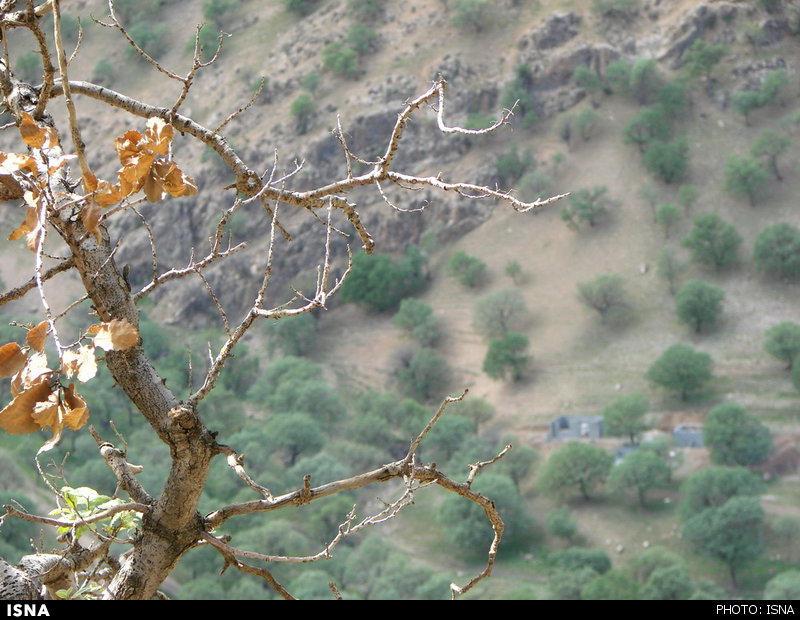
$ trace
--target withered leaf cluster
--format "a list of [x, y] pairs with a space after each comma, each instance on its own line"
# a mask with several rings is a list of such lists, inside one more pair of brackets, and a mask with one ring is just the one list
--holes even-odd
[[75, 431], [83, 427], [88, 422], [89, 410], [87, 404], [77, 391], [74, 382], [65, 387], [60, 381], [60, 377], [70, 378], [74, 376], [82, 383], [94, 377], [97, 371], [95, 348], [99, 347], [105, 350], [123, 350], [139, 344], [139, 331], [126, 320], [116, 320], [91, 326], [86, 335], [94, 337], [91, 344], [81, 344], [74, 349], [66, 349], [61, 354], [59, 371], [49, 368], [45, 347], [49, 324], [46, 320], [28, 330], [25, 348], [13, 341], [0, 347], [0, 378], [11, 378], [12, 401], [0, 412], [0, 429], [12, 434], [27, 434], [50, 426], [53, 435], [38, 452], [47, 451], [57, 444], [65, 427]]

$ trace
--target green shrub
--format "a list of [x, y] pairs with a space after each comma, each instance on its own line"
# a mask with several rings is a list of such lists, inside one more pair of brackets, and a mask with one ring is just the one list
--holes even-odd
[[378, 34], [371, 27], [360, 24], [355, 24], [349, 29], [347, 37], [347, 42], [356, 53], [360, 56], [374, 50], [377, 44], [378, 38]]
[[644, 166], [653, 174], [666, 183], [671, 183], [682, 180], [686, 174], [688, 166], [688, 141], [684, 138], [669, 142], [653, 141], [644, 153]]
[[530, 362], [530, 357], [527, 353], [529, 343], [528, 338], [521, 334], [514, 332], [509, 332], [499, 338], [491, 340], [482, 368], [485, 373], [494, 379], [505, 379], [510, 376], [511, 381], [519, 381]]
[[724, 297], [724, 293], [720, 288], [698, 280], [693, 280], [684, 284], [678, 292], [676, 298], [676, 312], [679, 322], [689, 325], [697, 333], [704, 331], [715, 325], [718, 321]]
[[354, 49], [343, 42], [334, 42], [325, 46], [322, 51], [323, 63], [323, 70], [331, 72], [338, 76], [351, 79], [355, 79], [359, 75], [358, 54]]
[[480, 32], [487, 26], [488, 14], [491, 4], [486, 0], [454, 0], [452, 3], [452, 14], [451, 21], [452, 25], [462, 30], [472, 31], [476, 33]]
[[385, 0], [348, 0], [347, 6], [352, 16], [358, 21], [363, 23], [374, 22], [383, 16], [385, 8]]
[[293, 100], [290, 109], [291, 115], [295, 118], [296, 124], [296, 130], [298, 134], [303, 134], [307, 132], [312, 119], [316, 110], [316, 106], [313, 98], [308, 93], [303, 93]]
[[287, 11], [293, 12], [301, 16], [307, 15], [314, 11], [320, 3], [319, 0], [282, 0], [282, 1]]
[[485, 276], [486, 270], [486, 264], [476, 257], [468, 256], [464, 251], [460, 251], [453, 255], [448, 264], [447, 270], [449, 275], [455, 278], [463, 285], [471, 288], [475, 288], [481, 283]]
[[341, 295], [344, 302], [362, 302], [377, 311], [382, 312], [394, 308], [404, 299], [419, 291], [426, 284], [422, 270], [425, 260], [416, 248], [410, 247], [403, 258], [395, 263], [388, 254], [358, 254], [354, 257], [352, 271], [342, 286]]
[[754, 259], [758, 269], [767, 273], [785, 280], [797, 278], [800, 274], [800, 229], [788, 223], [779, 223], [762, 231], [757, 238], [754, 247]]

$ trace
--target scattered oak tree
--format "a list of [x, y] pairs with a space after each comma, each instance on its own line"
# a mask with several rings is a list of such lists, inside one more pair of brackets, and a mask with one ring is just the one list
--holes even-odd
[[718, 508], [710, 508], [694, 516], [685, 523], [682, 529], [682, 536], [701, 550], [725, 563], [728, 567], [733, 588], [739, 589], [737, 575], [740, 568], [757, 557], [762, 551], [761, 531], [763, 526], [764, 512], [756, 498], [740, 496], [732, 498]]
[[768, 428], [757, 418], [736, 403], [725, 403], [714, 408], [709, 412], [704, 428], [704, 443], [709, 449], [712, 461], [721, 465], [737, 465], [746, 466], [757, 465], [765, 461], [773, 450], [773, 442]]
[[505, 379], [510, 375], [511, 381], [519, 381], [530, 362], [530, 357], [527, 353], [529, 342], [527, 337], [517, 332], [509, 332], [499, 338], [492, 339], [483, 364], [483, 370], [486, 374], [495, 379]]
[[668, 389], [679, 393], [682, 400], [687, 400], [690, 393], [701, 389], [712, 377], [712, 359], [708, 354], [696, 351], [687, 345], [681, 344], [675, 344], [664, 352], [649, 369], [645, 375], [647, 379]]
[[689, 235], [683, 240], [682, 245], [690, 250], [695, 261], [719, 269], [729, 266], [736, 260], [738, 249], [743, 240], [734, 227], [715, 214], [706, 214], [695, 217], [693, 228]]
[[619, 319], [630, 307], [624, 285], [623, 278], [617, 274], [603, 274], [594, 280], [577, 284], [580, 301], [600, 314], [601, 320], [604, 324], [612, 323]]
[[787, 321], [778, 324], [769, 329], [766, 333], [765, 349], [771, 355], [784, 362], [787, 370], [792, 370], [795, 361], [800, 353], [800, 326], [796, 323]]
[[714, 326], [718, 321], [725, 293], [719, 287], [697, 280], [691, 280], [683, 285], [678, 292], [676, 298], [676, 312], [679, 322], [689, 325], [697, 334]]
[[764, 229], [755, 240], [753, 256], [758, 269], [773, 276], [786, 280], [797, 278], [800, 274], [800, 229], [788, 223], [780, 223]]
[[603, 412], [604, 431], [612, 436], [627, 436], [631, 444], [637, 443], [637, 437], [648, 428], [643, 418], [649, 407], [646, 397], [640, 394], [632, 394], [616, 398]]
[[612, 492], [623, 493], [632, 490], [636, 492], [640, 507], [646, 508], [646, 494], [649, 489], [656, 488], [662, 488], [668, 486], [671, 476], [671, 470], [667, 462], [653, 451], [639, 449], [629, 454], [611, 470], [608, 482], [609, 488]]
[[[91, 83], [70, 79], [68, 58], [60, 34], [62, 2], [33, 0], [17, 11], [15, 1], [0, 1], [0, 19], [7, 51], [0, 74], [0, 93], [19, 133], [17, 152], [0, 154], [2, 194], [7, 201], [23, 201], [18, 225], [11, 236], [31, 252], [30, 280], [0, 296], [0, 306], [33, 290], [41, 300], [42, 321], [29, 327], [23, 347], [14, 341], [0, 346], [0, 376], [12, 379], [12, 399], [0, 413], [0, 428], [9, 433], [31, 434], [49, 426], [53, 434], [38, 452], [43, 455], [57, 444], [66, 428], [81, 432], [94, 405], [80, 394], [102, 364], [138, 413], [136, 420], [146, 441], [120, 449], [93, 430], [97, 451], [114, 476], [121, 496], [106, 500], [78, 487], [53, 488], [60, 507], [55, 517], [43, 517], [6, 505], [3, 521], [19, 519], [62, 528], [63, 544], [56, 552], [27, 555], [16, 567], [0, 559], [2, 598], [40, 599], [45, 591], [77, 590], [78, 580], [106, 599], [151, 599], [184, 555], [196, 547], [219, 553], [226, 567], [255, 575], [285, 599], [295, 597], [272, 573], [273, 561], [303, 563], [328, 558], [342, 540], [399, 513], [422, 487], [434, 484], [459, 496], [489, 522], [477, 536], [489, 548], [485, 570], [465, 584], [450, 586], [453, 597], [466, 592], [490, 573], [505, 526], [492, 500], [471, 485], [483, 468], [504, 455], [473, 465], [467, 481], [459, 482], [416, 457], [419, 446], [456, 396], [445, 399], [425, 427], [413, 433], [405, 455], [361, 474], [313, 487], [310, 473], [292, 491], [276, 494], [250, 476], [236, 443], [257, 435], [275, 443], [290, 462], [300, 454], [289, 430], [270, 433], [254, 421], [245, 434], [210, 429], [212, 394], [221, 390], [221, 376], [244, 336], [258, 321], [301, 315], [325, 306], [354, 272], [351, 260], [335, 266], [331, 239], [347, 228], [369, 254], [376, 245], [347, 192], [365, 186], [430, 187], [471, 196], [493, 196], [523, 213], [552, 201], [522, 202], [510, 194], [473, 184], [412, 175], [396, 170], [395, 156], [409, 118], [435, 101], [438, 129], [447, 134], [483, 135], [507, 123], [508, 114], [484, 131], [450, 127], [444, 122], [446, 81], [440, 80], [404, 106], [389, 134], [385, 153], [360, 176], [351, 171], [353, 157], [342, 131], [337, 132], [348, 173], [307, 191], [293, 189], [295, 170], [284, 171], [277, 158], [260, 174], [227, 142], [222, 129], [241, 120], [247, 104], [210, 130], [181, 112], [196, 75], [219, 57], [204, 62], [197, 44], [185, 76], [167, 70], [138, 46], [110, 3], [106, 24], [123, 34], [134, 54], [178, 84], [179, 94], [172, 106], [156, 106]], [[159, 260], [158, 241], [151, 235], [153, 272], [139, 285], [118, 262], [115, 244], [129, 233], [117, 225], [119, 214], [145, 202], [155, 203], [198, 193], [198, 186], [179, 163], [183, 140], [172, 141], [178, 134], [214, 150], [232, 173], [232, 195], [211, 236], [207, 255], [193, 254], [188, 266], [164, 266]], [[199, 370], [199, 386], [185, 396], [163, 382], [140, 339], [140, 303], [178, 278], [197, 277], [224, 327], [224, 342], [209, 352], [207, 368]], [[287, 556], [273, 549], [245, 550], [217, 530], [229, 521], [294, 507], [391, 479], [403, 482], [399, 496], [363, 518], [346, 513], [319, 552], [304, 556]], [[229, 316], [204, 271], [241, 251], [244, 245], [226, 242], [225, 224], [239, 211], [262, 214], [269, 232], [262, 263], [250, 267], [262, 276], [250, 293], [250, 305], [238, 321]], [[285, 209], [314, 212], [324, 231], [316, 286], [272, 305], [266, 302], [278, 236], [290, 237], [279, 216]], [[76, 110], [78, 94], [127, 113], [140, 129], [96, 128], [95, 135], [119, 135], [113, 142], [120, 160], [120, 171], [109, 180], [97, 177], [90, 162], [103, 158], [89, 154], [102, 145], [84, 142]], [[212, 464], [222, 458], [242, 485], [234, 501], [200, 513], [199, 506]], [[8, 33], [20, 27], [33, 33], [42, 63], [36, 89], [13, 74], [19, 52]], [[76, 272], [84, 290], [69, 290], [77, 301], [89, 299], [95, 316], [87, 322], [75, 302], [59, 313], [44, 284], [67, 270]], [[148, 453], [146, 444], [163, 443], [170, 463], [167, 479], [152, 485], [135, 461]], [[286, 7], [299, 13], [314, 9], [318, 3], [285, 0]], [[53, 13], [54, 46], [42, 32], [42, 18]], [[67, 113], [60, 129], [49, 110], [63, 103]], [[66, 315], [81, 325], [77, 338], [67, 336]], [[75, 154], [64, 151], [62, 130], [71, 135]], [[120, 540], [127, 548], [121, 555], [110, 543]], [[276, 544], [286, 537], [278, 518]], [[51, 259], [54, 238], [64, 249]]]
[[590, 493], [606, 481], [613, 463], [613, 457], [600, 447], [572, 440], [554, 452], [542, 467], [538, 479], [539, 489], [545, 494], [557, 496], [564, 496], [574, 490], [578, 490], [584, 499], [590, 499]]

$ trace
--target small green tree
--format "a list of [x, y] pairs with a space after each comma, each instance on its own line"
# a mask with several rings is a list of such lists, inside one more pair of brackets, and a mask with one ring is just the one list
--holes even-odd
[[606, 19], [618, 19], [627, 20], [635, 16], [638, 12], [640, 8], [640, 0], [593, 0], [592, 5], [592, 10], [597, 14]]
[[624, 570], [618, 569], [613, 569], [608, 572], [598, 576], [584, 587], [581, 591], [580, 596], [580, 600], [637, 600], [639, 587], [637, 583], [632, 580]]
[[663, 84], [663, 79], [658, 69], [657, 63], [655, 59], [646, 59], [642, 58], [635, 61], [631, 70], [629, 91], [634, 98], [640, 105], [646, 105], [652, 102], [655, 98]]
[[280, 321], [269, 323], [265, 329], [268, 337], [268, 347], [271, 353], [280, 348], [285, 355], [304, 356], [311, 352], [316, 342], [316, 318], [310, 313], [286, 318]]
[[686, 52], [684, 56], [684, 72], [691, 78], [695, 78], [702, 75], [708, 80], [714, 68], [728, 52], [728, 46], [721, 43], [715, 44], [702, 39], [695, 39], [692, 45]]
[[673, 183], [683, 179], [688, 168], [688, 142], [684, 137], [670, 142], [653, 141], [644, 153], [644, 166], [653, 174], [666, 183]]
[[761, 92], [749, 90], [750, 91], [742, 91], [734, 93], [731, 97], [731, 102], [734, 109], [744, 117], [745, 125], [750, 125], [750, 120], [749, 116], [752, 111], [763, 105], [763, 100]]
[[767, 273], [785, 280], [796, 278], [800, 275], [800, 229], [788, 223], [780, 223], [769, 227], [762, 231], [757, 238], [754, 245], [754, 259], [758, 269]]
[[561, 215], [563, 220], [572, 227], [576, 228], [580, 222], [585, 222], [591, 227], [596, 226], [608, 213], [609, 208], [615, 206], [616, 202], [607, 196], [608, 186], [596, 186], [592, 188], [580, 188], [571, 194], [569, 200], [571, 206], [562, 208]]
[[665, 351], [648, 370], [645, 376], [647, 379], [668, 389], [679, 393], [682, 400], [686, 401], [690, 393], [700, 389], [711, 380], [713, 361], [708, 354], [696, 351], [687, 345], [681, 344], [675, 344]]
[[573, 74], [573, 78], [578, 86], [584, 89], [589, 95], [594, 104], [596, 101], [596, 96], [601, 92], [603, 87], [601, 79], [597, 72], [584, 65], [579, 65], [575, 70]]
[[633, 489], [637, 494], [640, 507], [646, 508], [646, 491], [655, 488], [662, 488], [669, 485], [671, 476], [671, 470], [667, 462], [653, 451], [639, 449], [629, 454], [619, 463], [612, 468], [609, 478], [609, 489], [613, 492], [622, 494]]
[[778, 324], [769, 329], [766, 333], [765, 349], [769, 354], [786, 363], [786, 369], [791, 371], [794, 363], [800, 353], [800, 326], [796, 323], [787, 321]]
[[568, 508], [562, 507], [549, 512], [546, 518], [545, 526], [549, 534], [564, 539], [571, 543], [578, 530], [577, 521]]
[[433, 347], [441, 337], [441, 325], [439, 319], [434, 315], [431, 307], [423, 301], [413, 298], [409, 298], [402, 301], [393, 319], [394, 325], [405, 332], [409, 336], [420, 343], [424, 347]]
[[767, 128], [758, 134], [751, 148], [751, 154], [755, 157], [759, 157], [766, 160], [777, 181], [782, 181], [783, 179], [777, 164], [777, 159], [792, 143], [789, 137], [782, 133], [780, 134], [775, 131]]
[[632, 65], [626, 61], [621, 59], [611, 62], [606, 69], [604, 77], [608, 90], [613, 93], [621, 94], [625, 94], [629, 92], [630, 80]]
[[574, 125], [579, 134], [584, 141], [588, 141], [594, 134], [601, 117], [597, 112], [590, 108], [586, 108], [575, 116]]
[[455, 0], [452, 4], [452, 12], [451, 23], [456, 27], [462, 30], [472, 31], [476, 33], [480, 32], [487, 26], [488, 12], [491, 5], [485, 0]]
[[319, 4], [319, 0], [282, 0], [282, 1], [287, 11], [293, 12], [301, 16], [304, 16], [309, 14], [315, 10]]
[[518, 184], [520, 195], [535, 197], [543, 197], [553, 195], [554, 180], [542, 170], [533, 170], [524, 174], [520, 179]]
[[718, 322], [725, 294], [719, 287], [697, 280], [692, 280], [684, 284], [678, 292], [676, 298], [676, 312], [679, 322], [689, 325], [697, 333], [707, 330]]
[[706, 265], [710, 265], [718, 269], [727, 267], [734, 263], [742, 239], [734, 227], [715, 214], [705, 214], [695, 217], [693, 228], [689, 235], [683, 240], [682, 245], [690, 250], [695, 261]]
[[773, 442], [768, 428], [756, 417], [750, 414], [742, 407], [734, 403], [725, 403], [714, 408], [709, 412], [704, 428], [704, 444], [708, 447], [712, 461], [722, 465], [737, 465], [746, 466], [757, 465], [765, 461], [773, 450]]
[[692, 517], [710, 508], [720, 507], [730, 499], [737, 496], [757, 496], [765, 492], [765, 486], [757, 474], [743, 467], [712, 466], [697, 471], [684, 481], [680, 489], [681, 499], [678, 508], [680, 519], [685, 522]]
[[404, 299], [419, 291], [426, 284], [422, 270], [425, 260], [419, 250], [412, 246], [407, 249], [403, 258], [396, 262], [387, 254], [372, 254], [360, 253], [354, 256], [351, 274], [342, 287], [341, 294], [344, 302], [362, 302], [378, 312], [383, 312], [394, 308]]
[[303, 93], [292, 101], [290, 109], [291, 114], [294, 118], [296, 123], [295, 127], [298, 134], [305, 134], [308, 130], [313, 117], [316, 111], [316, 106], [313, 98], [307, 93]]
[[662, 141], [668, 139], [671, 133], [671, 129], [670, 124], [662, 108], [657, 106], [640, 110], [623, 129], [625, 141], [638, 146], [640, 153], [644, 153], [648, 145], [657, 140]]
[[604, 574], [611, 570], [612, 566], [611, 560], [607, 552], [600, 549], [592, 549], [586, 548], [575, 547], [558, 551], [551, 553], [548, 559], [551, 565], [560, 570], [579, 570], [586, 567], [592, 568], [598, 574]]
[[688, 107], [689, 103], [687, 94], [688, 86], [687, 82], [683, 77], [670, 82], [664, 83], [658, 91], [656, 102], [659, 107], [663, 109], [667, 116], [671, 119], [677, 118]]
[[578, 490], [584, 499], [590, 499], [590, 495], [597, 487], [605, 482], [613, 464], [613, 457], [600, 447], [576, 441], [572, 441], [567, 443], [554, 452], [541, 468], [538, 480], [538, 486], [543, 494], [557, 496], [564, 496], [572, 490]]
[[445, 390], [450, 376], [450, 370], [447, 362], [432, 349], [428, 348], [423, 348], [412, 355], [407, 364], [400, 368], [396, 375], [401, 390], [422, 402], [441, 397]]
[[488, 350], [483, 363], [483, 371], [493, 379], [506, 379], [509, 375], [512, 381], [520, 380], [530, 362], [530, 357], [527, 353], [529, 342], [527, 337], [516, 332], [508, 332], [500, 338], [491, 340]]
[[697, 188], [693, 185], [681, 185], [679, 188], [677, 201], [684, 209], [687, 214], [690, 212], [698, 197], [698, 193]]
[[[514, 483], [508, 476], [492, 472], [488, 472], [474, 479], [473, 487], [476, 492], [487, 492], [491, 489], [491, 495], [506, 526], [504, 537], [506, 552], [520, 551], [535, 538], [532, 520], [527, 511], [524, 499]], [[438, 517], [446, 537], [450, 542], [468, 550], [475, 555], [484, 555], [492, 540], [492, 530], [486, 524], [486, 516], [480, 506], [456, 496], [446, 499], [442, 504]]]
[[470, 256], [462, 251], [458, 251], [453, 255], [448, 264], [447, 270], [449, 275], [455, 278], [463, 285], [471, 288], [475, 288], [484, 280], [486, 271], [486, 264], [476, 257]]
[[689, 600], [696, 589], [685, 566], [680, 564], [667, 567], [661, 567], [654, 570], [646, 582], [639, 591], [639, 599], [644, 600]]
[[521, 155], [516, 148], [512, 148], [499, 156], [495, 165], [496, 174], [500, 185], [513, 185], [533, 163], [532, 153], [526, 149]]
[[769, 180], [769, 174], [756, 159], [747, 156], [739, 157], [731, 155], [726, 159], [725, 168], [725, 189], [732, 193], [746, 195], [751, 206], [754, 206], [761, 195]]
[[676, 249], [671, 246], [665, 246], [659, 252], [657, 269], [659, 276], [668, 282], [670, 292], [673, 296], [676, 292], [676, 284], [685, 267], [684, 263], [679, 258]]
[[518, 330], [522, 325], [528, 314], [527, 306], [520, 292], [515, 289], [498, 291], [479, 301], [475, 305], [473, 323], [474, 328], [480, 333], [490, 338], [496, 338], [501, 337], [510, 331]]
[[360, 72], [358, 61], [358, 52], [346, 43], [342, 41], [328, 43], [322, 50], [323, 70], [329, 71], [338, 76], [353, 79], [357, 78]]
[[602, 323], [607, 324], [620, 319], [626, 312], [630, 306], [622, 277], [617, 274], [603, 274], [594, 280], [578, 284], [578, 292], [580, 301], [600, 314]]
[[681, 212], [674, 204], [668, 203], [657, 206], [655, 215], [657, 223], [664, 229], [665, 240], [669, 238], [670, 230], [681, 220]]
[[347, 42], [354, 51], [360, 56], [362, 56], [376, 49], [378, 45], [379, 36], [374, 29], [361, 23], [356, 23], [349, 29], [347, 37]]
[[644, 421], [644, 416], [648, 410], [649, 404], [646, 398], [641, 394], [633, 394], [617, 398], [603, 410], [604, 430], [610, 436], [627, 436], [632, 444], [638, 443], [636, 438], [649, 427]]
[[682, 530], [683, 537], [703, 551], [727, 564], [733, 588], [738, 588], [737, 572], [743, 565], [757, 557], [762, 552], [761, 531], [763, 525], [764, 513], [757, 499], [750, 497], [734, 497], [718, 508], [707, 509], [687, 521]]
[[203, 3], [203, 15], [205, 19], [211, 21], [219, 28], [222, 26], [224, 16], [229, 12], [235, 8], [236, 4], [233, 0], [208, 0]]
[[784, 69], [777, 69], [767, 74], [764, 78], [760, 88], [760, 92], [762, 105], [781, 103], [781, 95], [785, 88], [789, 83], [788, 75]]
[[518, 285], [522, 283], [523, 279], [522, 269], [518, 261], [514, 260], [510, 260], [506, 265], [505, 270], [505, 274], [512, 279], [513, 282]]
[[325, 444], [326, 440], [325, 436], [312, 416], [302, 413], [281, 413], [272, 416], [266, 423], [266, 429], [270, 440], [270, 448], [284, 452], [286, 456], [286, 464], [290, 466], [294, 465], [298, 457], [302, 454], [314, 453], [320, 450]]
[[385, 8], [384, 0], [348, 0], [347, 6], [350, 13], [355, 19], [363, 23], [369, 23], [377, 21], [384, 14]]

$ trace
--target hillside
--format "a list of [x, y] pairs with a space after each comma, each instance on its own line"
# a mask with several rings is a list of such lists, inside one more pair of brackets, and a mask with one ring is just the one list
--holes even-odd
[[[605, 186], [609, 214], [594, 225], [567, 226], [561, 213], [569, 199], [523, 215], [494, 200], [386, 188], [393, 210], [374, 187], [351, 192], [380, 251], [399, 259], [409, 246], [422, 248], [427, 284], [415, 297], [431, 306], [443, 332], [434, 349], [450, 368], [449, 376], [424, 406], [434, 409], [438, 397], [464, 390], [494, 406], [497, 415], [481, 426], [481, 438], [495, 442], [507, 436], [539, 453], [539, 466], [563, 444], [545, 440], [552, 419], [566, 415], [598, 415], [619, 396], [646, 395], [648, 439], [668, 438], [678, 423], [703, 423], [715, 406], [737, 403], [768, 426], [778, 450], [760, 469], [769, 485], [760, 502], [767, 514], [767, 548], [746, 578], [742, 596], [759, 597], [771, 576], [797, 566], [797, 539], [783, 549], [771, 527], [782, 514], [800, 518], [797, 465], [800, 460], [800, 396], [782, 362], [765, 351], [765, 331], [782, 322], [800, 322], [800, 281], [763, 273], [753, 255], [761, 231], [780, 223], [800, 226], [795, 197], [800, 191], [800, 131], [797, 78], [800, 61], [797, 9], [787, 2], [660, 1], [588, 3], [565, 0], [507, 0], [483, 4], [478, 21], [459, 22], [461, 3], [451, 0], [384, 2], [350, 74], [325, 67], [325, 56], [356, 22], [351, 2], [322, 0], [301, 16], [277, 1], [241, 0], [218, 16], [224, 44], [217, 62], [199, 72], [183, 112], [208, 127], [216, 127], [266, 83], [252, 105], [222, 130], [256, 169], [303, 167], [286, 181], [291, 190], [319, 186], [346, 175], [345, 158], [332, 131], [340, 121], [352, 151], [368, 160], [382, 151], [399, 109], [441, 74], [448, 82], [447, 121], [471, 126], [497, 118], [514, 87], [524, 96], [509, 126], [490, 136], [444, 136], [437, 131], [431, 110], [414, 119], [401, 143], [398, 167], [410, 173], [516, 188], [521, 199], [525, 190], [558, 194]], [[535, 474], [527, 474], [518, 486], [540, 531], [547, 512], [566, 504], [576, 517], [584, 546], [606, 550], [617, 569], [654, 544], [688, 557], [690, 577], [729, 588], [725, 571], [682, 539], [675, 510], [680, 482], [711, 463], [707, 448], [673, 448], [673, 478], [643, 512], [607, 491], [593, 501], [552, 499], [539, 491]], [[393, 311], [381, 313], [338, 298], [316, 314], [315, 339], [307, 353], [353, 414], [359, 397], [369, 390], [392, 392], [415, 347], [392, 322]], [[228, 186], [232, 178], [216, 155], [180, 137], [174, 145], [201, 192], [163, 205], [143, 205], [141, 212], [163, 248], [161, 264], [186, 264], [194, 248], [204, 252], [214, 219], [228, 206], [203, 188]], [[120, 34], [85, 18], [107, 13], [104, 0], [76, 0], [65, 4], [85, 25], [81, 49], [70, 70], [72, 79], [100, 80], [110, 88], [160, 106], [171, 107], [180, 90], [131, 54]], [[474, 327], [475, 304], [509, 288], [519, 293], [528, 309], [516, 330], [528, 338], [531, 361], [519, 381], [493, 379], [482, 370], [489, 343]], [[677, 85], [685, 101], [670, 118], [664, 142], [687, 140], [687, 170], [668, 182], [654, 173], [625, 132], [665, 84]], [[324, 228], [307, 213], [285, 209], [280, 220], [295, 240], [277, 242], [271, 293], [276, 304], [313, 278], [324, 240]], [[185, 279], [155, 295], [145, 312], [173, 330], [169, 345], [217, 337], [220, 323], [201, 281]], [[248, 241], [248, 249], [206, 273], [232, 317], [246, 308], [261, 277], [252, 266], [268, 245], [269, 227], [244, 213], [228, 227], [235, 241]], [[203, 22], [203, 1], [152, 2], [131, 17], [151, 32], [164, 25], [158, 60], [179, 73], [188, 71], [194, 24]], [[676, 285], [699, 279], [724, 291], [721, 315], [713, 328], [696, 331], [676, 319], [676, 298], [658, 267], [663, 247], [673, 246], [683, 266]], [[547, 555], [564, 544], [551, 536], [497, 567], [496, 584], [484, 585], [476, 596], [504, 599], [525, 586], [525, 595], [549, 596]], [[685, 400], [644, 376], [659, 356], [675, 343], [687, 344], [713, 358], [713, 380]], [[752, 199], [728, 188], [727, 158], [746, 155], [766, 129], [790, 139], [777, 160], [783, 179], [771, 177]], [[449, 555], [437, 552], [445, 534], [423, 526], [436, 518], [440, 499], [422, 500], [417, 513], [387, 528], [402, 550], [430, 569], [453, 570]], [[736, 259], [723, 269], [697, 263], [682, 242], [692, 231], [695, 217], [716, 213], [742, 236]], [[105, 158], [91, 163], [109, 176], [117, 167], [110, 138], [129, 128], [130, 120], [86, 99], [77, 99], [87, 143], [106, 143]], [[607, 321], [579, 300], [578, 286], [608, 273], [621, 276], [628, 306], [622, 320]], [[129, 263], [134, 287], [150, 278], [150, 241], [136, 214], [119, 217], [120, 264]], [[609, 82], [609, 66], [651, 60], [655, 83], [641, 98]], [[708, 71], [687, 78], [687, 54], [695, 40], [724, 45], [724, 52]], [[486, 276], [470, 288], [449, 275], [448, 264], [459, 251], [486, 264]], [[781, 71], [788, 77], [779, 94], [742, 114], [736, 95], [762, 89], [769, 76]], [[8, 288], [26, 279], [26, 256], [6, 250], [0, 263], [0, 279]], [[280, 359], [266, 329], [247, 340], [248, 353], [269, 348], [268, 361]], [[251, 392], [235, 406], [242, 418], [270, 416]], [[27, 318], [39, 311], [39, 299], [31, 297], [4, 308], [5, 314]], [[48, 286], [56, 303], [69, 304], [69, 275]], [[678, 204], [676, 220], [666, 229], [655, 218], [657, 205]], [[17, 226], [18, 212], [4, 206], [0, 226], [6, 235]], [[578, 68], [585, 67], [603, 84], [594, 89], [575, 80]], [[204, 573], [198, 560], [178, 576], [182, 584]], [[345, 241], [337, 237], [334, 248], [340, 272], [345, 265]], [[625, 442], [620, 436], [596, 442], [611, 453]], [[303, 96], [311, 100], [311, 112], [301, 118], [296, 103]], [[336, 457], [348, 451], [347, 432], [339, 433]], [[475, 558], [458, 555], [459, 569], [473, 570]], [[691, 204], [679, 204], [684, 187], [695, 188]], [[603, 15], [592, 4], [626, 7]], [[519, 278], [506, 275], [511, 262], [520, 264]]]

